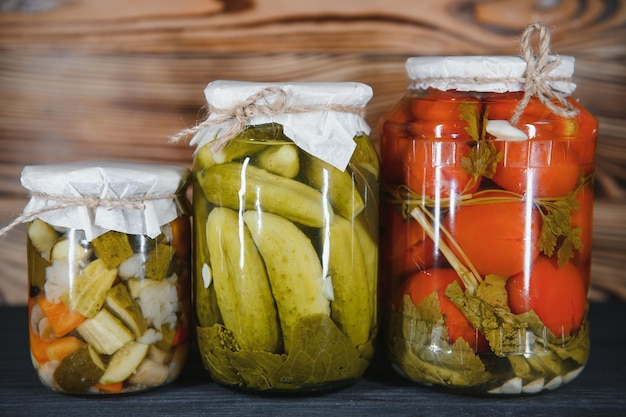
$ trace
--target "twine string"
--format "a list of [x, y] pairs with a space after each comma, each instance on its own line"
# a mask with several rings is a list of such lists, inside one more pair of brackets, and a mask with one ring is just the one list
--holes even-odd
[[[170, 138], [170, 142], [177, 142], [206, 128], [224, 123], [231, 122], [231, 126], [218, 137], [213, 139], [210, 143], [210, 151], [216, 152], [224, 148], [228, 142], [247, 127], [251, 119], [256, 116], [271, 116], [281, 114], [298, 114], [310, 112], [327, 111], [350, 113], [364, 116], [365, 108], [338, 104], [291, 106], [287, 105], [287, 93], [281, 88], [273, 86], [261, 89], [233, 107], [221, 109], [209, 105], [206, 119], [192, 127], [184, 129]], [[268, 99], [272, 96], [276, 96], [273, 102]]]
[[120, 199], [110, 198], [101, 198], [89, 196], [73, 197], [69, 197], [39, 193], [31, 193], [31, 197], [46, 199], [59, 203], [54, 205], [44, 207], [24, 213], [16, 218], [9, 224], [0, 230], [0, 238], [2, 238], [9, 232], [20, 224], [27, 222], [41, 214], [72, 207], [85, 207], [91, 209], [102, 207], [109, 209], [126, 209], [145, 210], [146, 206], [145, 202], [158, 200], [173, 199], [177, 198], [177, 194], [168, 194], [153, 196]]
[[[548, 75], [560, 65], [561, 60], [558, 56], [550, 61], [550, 46], [551, 36], [546, 26], [535, 22], [524, 31], [521, 42], [522, 53], [527, 65], [524, 77], [524, 95], [518, 104], [510, 121], [513, 126], [517, 125], [519, 119], [533, 96], [537, 98], [546, 107], [555, 114], [565, 117], [573, 117], [579, 112], [566, 98], [563, 93], [551, 87], [549, 81], [555, 80]], [[536, 55], [531, 44], [534, 34], [538, 34], [538, 52]]]

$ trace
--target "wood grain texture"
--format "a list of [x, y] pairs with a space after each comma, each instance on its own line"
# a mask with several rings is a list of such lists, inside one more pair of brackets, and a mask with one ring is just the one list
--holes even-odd
[[[406, 85], [404, 62], [410, 55], [517, 54], [520, 34], [530, 22], [540, 21], [552, 27], [552, 51], [576, 57], [577, 98], [600, 119], [601, 131], [597, 153], [597, 199], [593, 267], [593, 298], [616, 296], [625, 299], [626, 233], [622, 212], [626, 201], [626, 55], [626, 0], [490, 0], [397, 0], [356, 0], [303, 2], [272, 0], [188, 0], [175, 2], [164, 0], [107, 1], [89, 0], [0, 0], [0, 220], [6, 225], [20, 210], [27, 198], [18, 180], [23, 165], [97, 159], [191, 164], [193, 150], [186, 143], [168, 144], [168, 137], [203, 117], [203, 88], [214, 78], [262, 81], [361, 81], [372, 86], [375, 94], [368, 108], [367, 120], [374, 128], [381, 115], [405, 93]], [[23, 229], [18, 228], [0, 243], [0, 293], [11, 303], [26, 302], [26, 285]]]

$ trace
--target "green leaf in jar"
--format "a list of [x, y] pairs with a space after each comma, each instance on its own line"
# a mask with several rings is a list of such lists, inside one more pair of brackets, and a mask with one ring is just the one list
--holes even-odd
[[473, 139], [477, 141], [482, 137], [479, 127], [480, 113], [480, 106], [475, 102], [461, 102], [459, 105], [460, 119], [467, 123], [467, 127], [465, 129], [468, 135]]
[[468, 156], [463, 157], [461, 161], [461, 167], [463, 171], [471, 175], [476, 182], [481, 176], [488, 178], [492, 178], [496, 170], [496, 167], [503, 157], [502, 153], [498, 152], [493, 142], [484, 140], [487, 115], [486, 111], [483, 115], [483, 122], [481, 127], [481, 114], [480, 107], [477, 103], [467, 102], [459, 103], [460, 118], [467, 123], [466, 132], [475, 142]]
[[581, 227], [571, 227], [572, 213], [580, 207], [579, 203], [575, 200], [576, 191], [565, 196], [555, 199], [537, 199], [536, 203], [540, 210], [542, 217], [542, 222], [540, 238], [538, 244], [541, 251], [551, 258], [556, 250], [559, 267], [563, 267], [574, 254], [574, 250], [583, 250], [583, 244], [581, 238]]
[[196, 331], [198, 347], [204, 365], [214, 379], [225, 384], [238, 385], [242, 382], [242, 378], [238, 375], [231, 365], [230, 360], [229, 353], [238, 351], [233, 335], [221, 325], [217, 324], [210, 327], [205, 327], [197, 326]]
[[497, 356], [504, 356], [507, 354], [523, 352], [526, 345], [527, 329], [527, 324], [525, 320], [521, 320], [505, 309], [496, 307], [478, 296], [473, 296], [468, 293], [463, 291], [459, 284], [456, 282], [449, 285], [446, 289], [445, 295], [452, 301], [474, 327], [481, 331], [488, 341], [491, 349]]
[[240, 386], [261, 390], [280, 389], [285, 388], [280, 378], [275, 378], [273, 375], [276, 369], [280, 367], [286, 360], [288, 356], [264, 351], [258, 351], [240, 350], [240, 351], [229, 353], [229, 359], [232, 367], [241, 378]]
[[252, 350], [242, 350], [236, 343], [232, 334], [220, 324], [206, 328], [197, 327], [199, 349], [205, 366], [211, 373], [214, 379], [226, 384], [235, 385], [250, 389], [288, 391], [320, 387], [337, 382], [353, 380], [359, 377], [367, 367], [368, 361], [362, 358], [358, 351], [327, 315], [318, 314], [302, 317], [295, 323], [291, 337], [291, 346], [289, 355]]
[[392, 334], [397, 335], [390, 342], [391, 352], [394, 359], [409, 378], [427, 383], [440, 384], [453, 387], [468, 387], [482, 384], [490, 379], [491, 375], [485, 368], [484, 364], [465, 340], [460, 338], [451, 345], [448, 341], [448, 335], [440, 309], [438, 297], [435, 293], [427, 297], [416, 307], [408, 295], [404, 298], [401, 310], [394, 313]]
[[590, 348], [589, 325], [588, 320], [583, 320], [581, 327], [577, 333], [569, 337], [564, 340], [560, 338], [553, 337], [549, 337], [546, 343], [546, 347], [552, 350], [563, 359], [571, 359], [575, 361], [579, 364], [584, 364], [587, 360], [589, 354]]
[[351, 380], [357, 379], [366, 369], [368, 362], [362, 358], [350, 340], [341, 332], [330, 318], [323, 314], [317, 314], [300, 318], [296, 323], [291, 335], [290, 348], [290, 353], [286, 361], [275, 370], [274, 378], [282, 382], [304, 387], [315, 387], [329, 382]]
[[466, 156], [461, 159], [461, 167], [463, 171], [471, 175], [476, 180], [481, 176], [488, 178], [492, 178], [496, 170], [496, 167], [503, 157], [502, 152], [498, 152], [494, 144], [490, 141], [478, 141], [472, 148], [470, 151], [469, 156]]
[[505, 287], [507, 280], [504, 278], [494, 275], [487, 275], [483, 281], [479, 285], [476, 294], [479, 297], [495, 307], [501, 308], [505, 310], [510, 311], [508, 304], [508, 295]]

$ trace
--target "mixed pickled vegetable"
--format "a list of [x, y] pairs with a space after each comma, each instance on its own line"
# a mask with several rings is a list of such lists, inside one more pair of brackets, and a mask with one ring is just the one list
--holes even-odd
[[68, 393], [126, 393], [157, 387], [173, 380], [178, 376], [186, 359], [189, 343], [190, 224], [188, 218], [183, 216], [161, 227], [162, 234], [153, 239], [143, 235], [131, 235], [114, 231], [109, 231], [89, 241], [81, 229], [56, 228], [36, 218], [28, 227], [28, 262], [30, 282], [29, 313], [29, 329], [32, 360], [42, 382], [52, 389]]
[[378, 161], [376, 153], [365, 136], [355, 137], [357, 148], [346, 171], [342, 171], [306, 153], [285, 136], [279, 123], [248, 127], [219, 151], [212, 153], [207, 145], [198, 149], [194, 163], [194, 212], [195, 274], [194, 295], [199, 349], [205, 366], [216, 381], [223, 384], [253, 390], [291, 391], [324, 389], [346, 385], [357, 379], [368, 365], [373, 353], [373, 341], [376, 331], [377, 223], [377, 191]]
[[593, 192], [593, 156], [598, 122], [572, 98], [567, 100], [580, 112], [572, 118], [555, 115], [533, 97], [515, 126], [508, 123], [524, 93], [478, 93], [431, 90], [409, 93], [380, 122], [383, 195], [381, 247], [381, 296], [387, 308], [388, 344], [393, 364], [404, 375], [415, 381], [470, 393], [521, 394], [553, 389], [575, 377], [585, 365], [589, 352], [589, 330], [586, 314], [589, 281]]

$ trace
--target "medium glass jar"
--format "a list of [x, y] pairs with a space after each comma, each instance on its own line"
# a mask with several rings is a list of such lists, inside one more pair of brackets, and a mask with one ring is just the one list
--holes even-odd
[[[437, 57], [409, 58], [406, 68], [412, 83], [407, 93], [380, 121], [382, 194], [380, 286], [386, 326], [386, 342], [393, 367], [413, 381], [461, 393], [476, 394], [529, 394], [556, 388], [572, 380], [585, 366], [589, 352], [588, 293], [589, 289], [594, 156], [598, 124], [595, 118], [569, 95], [575, 86], [562, 80], [573, 73], [573, 58], [563, 56], [543, 81], [564, 99], [556, 108], [549, 108], [535, 95], [524, 106], [526, 63], [521, 57]], [[557, 103], [558, 97], [552, 97], [549, 104]]]
[[315, 83], [272, 84], [217, 81], [208, 85], [205, 94], [213, 115], [221, 112], [225, 119], [245, 102], [249, 118], [221, 149], [213, 147], [227, 127], [210, 123], [197, 133], [191, 143], [197, 145], [193, 169], [194, 187], [194, 234], [195, 238], [194, 295], [199, 350], [206, 368], [214, 380], [223, 385], [259, 392], [305, 392], [342, 387], [352, 383], [362, 375], [371, 360], [377, 327], [376, 306], [378, 206], [378, 157], [367, 136], [369, 129], [360, 114], [371, 95], [370, 87], [356, 83]]
[[114, 394], [143, 391], [171, 382], [180, 374], [189, 350], [191, 251], [191, 225], [184, 193], [189, 170], [177, 166], [129, 164], [108, 162], [26, 166], [22, 174], [22, 185], [31, 191], [32, 197], [24, 212], [35, 216], [27, 225], [27, 251], [29, 286], [28, 308], [30, 349], [33, 364], [42, 383], [53, 390], [74, 394]]

